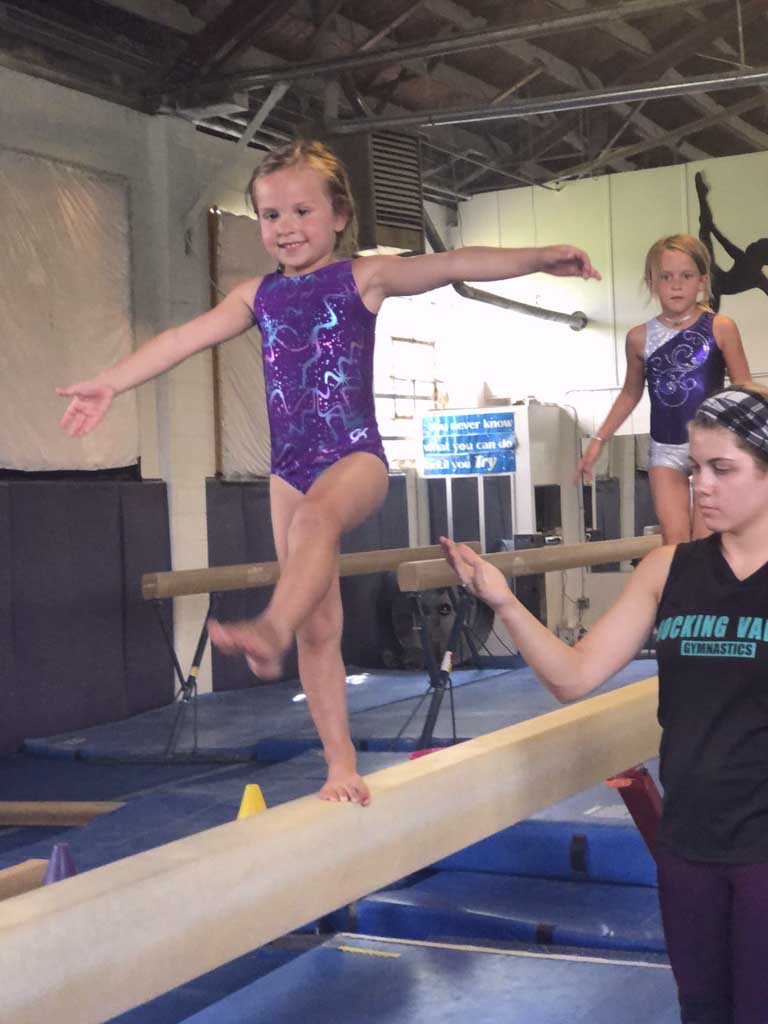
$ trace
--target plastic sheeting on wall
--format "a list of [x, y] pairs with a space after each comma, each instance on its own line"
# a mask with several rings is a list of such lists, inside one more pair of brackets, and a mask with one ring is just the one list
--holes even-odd
[[[219, 372], [222, 454], [222, 470], [225, 479], [238, 479], [268, 476], [270, 469], [270, 438], [265, 393], [260, 332], [255, 328], [219, 347]], [[217, 289], [223, 296], [241, 281], [273, 271], [274, 263], [262, 247], [257, 222], [252, 218], [222, 213], [218, 217], [216, 260]]]
[[54, 389], [94, 375], [131, 351], [129, 228], [127, 186], [123, 181], [30, 154], [0, 149], [0, 221], [3, 237], [0, 258], [0, 467], [27, 471], [112, 468], [136, 463], [138, 455], [138, 422], [134, 395], [120, 396], [101, 428], [81, 440], [73, 440], [58, 427], [66, 402], [57, 396]]

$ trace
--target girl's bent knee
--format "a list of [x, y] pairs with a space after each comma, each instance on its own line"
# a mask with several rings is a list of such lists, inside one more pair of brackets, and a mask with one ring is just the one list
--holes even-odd
[[297, 633], [297, 643], [300, 653], [314, 654], [319, 651], [340, 648], [342, 636], [342, 626], [339, 620], [330, 616], [319, 621], [313, 621], [303, 624]]
[[295, 512], [289, 530], [289, 538], [295, 538], [299, 536], [310, 536], [320, 544], [326, 540], [330, 544], [335, 544], [341, 533], [340, 525], [329, 509], [324, 507], [322, 503], [306, 499]]

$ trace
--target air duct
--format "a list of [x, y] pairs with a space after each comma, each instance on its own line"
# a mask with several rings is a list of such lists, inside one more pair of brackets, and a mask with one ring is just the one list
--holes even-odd
[[[568, 314], [516, 301], [472, 286], [463, 281], [453, 282], [453, 287], [459, 294], [468, 299], [483, 302], [510, 311], [540, 319], [566, 324], [574, 331], [584, 330], [589, 321], [585, 313], [578, 311]], [[435, 252], [446, 252], [447, 248], [428, 213], [423, 212], [426, 235], [430, 245]]]
[[386, 132], [373, 132], [352, 136], [329, 135], [327, 142], [344, 163], [349, 173], [358, 216], [360, 250], [384, 249], [412, 253], [424, 253], [424, 230], [420, 146], [417, 136]]

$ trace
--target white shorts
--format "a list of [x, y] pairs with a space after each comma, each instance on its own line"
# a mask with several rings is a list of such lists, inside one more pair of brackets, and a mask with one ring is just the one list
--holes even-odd
[[689, 444], [669, 444], [658, 442], [651, 438], [649, 446], [648, 467], [664, 467], [673, 469], [682, 473], [686, 476], [690, 475]]

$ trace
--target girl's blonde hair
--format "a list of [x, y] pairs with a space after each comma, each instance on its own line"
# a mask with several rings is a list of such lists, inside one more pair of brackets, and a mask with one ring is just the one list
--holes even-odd
[[298, 139], [278, 147], [268, 153], [254, 171], [248, 185], [248, 191], [254, 210], [258, 214], [255, 191], [257, 181], [279, 170], [303, 164], [315, 171], [322, 177], [326, 185], [334, 211], [347, 215], [347, 222], [344, 228], [336, 234], [335, 253], [351, 257], [358, 250], [358, 223], [348, 173], [339, 158], [321, 142], [313, 140]]
[[644, 274], [644, 282], [651, 296], [656, 294], [654, 280], [660, 269], [662, 254], [666, 251], [674, 251], [684, 253], [692, 259], [700, 275], [707, 277], [704, 292], [703, 300], [700, 304], [707, 310], [712, 296], [711, 287], [711, 257], [708, 249], [700, 239], [688, 234], [677, 234], [661, 238], [652, 245], [646, 256]]

